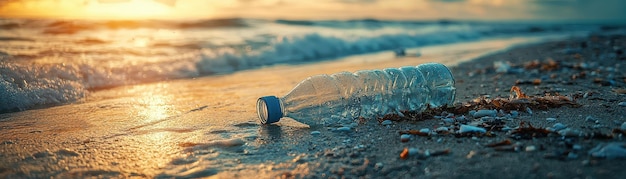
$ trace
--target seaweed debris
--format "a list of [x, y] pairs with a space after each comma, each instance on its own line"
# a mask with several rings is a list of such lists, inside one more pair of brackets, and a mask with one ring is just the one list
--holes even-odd
[[511, 132], [510, 136], [515, 139], [529, 139], [541, 137], [546, 137], [551, 133], [550, 131], [543, 128], [538, 128], [534, 127], [529, 123], [522, 121], [520, 124], [519, 128]]
[[446, 106], [435, 108], [427, 107], [427, 109], [422, 112], [407, 111], [403, 111], [402, 115], [398, 114], [388, 114], [382, 117], [378, 118], [378, 122], [381, 122], [385, 120], [399, 121], [404, 120], [409, 120], [418, 121], [430, 119], [444, 112], [456, 114], [467, 114], [470, 110], [491, 109], [502, 110], [507, 112], [512, 110], [523, 111], [529, 111], [529, 109], [533, 109], [546, 110], [552, 108], [557, 108], [565, 106], [570, 107], [580, 107], [581, 105], [575, 102], [573, 97], [565, 96], [558, 94], [550, 94], [548, 93], [543, 96], [531, 96], [527, 95], [517, 86], [512, 86], [509, 97], [507, 98], [498, 97], [494, 99], [490, 99], [483, 97], [476, 98], [470, 101], [462, 103], [458, 103], [451, 107]]

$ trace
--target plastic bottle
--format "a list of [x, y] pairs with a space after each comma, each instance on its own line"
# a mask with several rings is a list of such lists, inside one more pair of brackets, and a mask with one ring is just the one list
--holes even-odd
[[343, 119], [354, 119], [360, 117], [370, 118], [393, 113], [402, 115], [401, 111], [423, 111], [428, 104], [432, 107], [438, 107], [454, 103], [455, 93], [455, 83], [451, 73], [447, 67], [438, 63], [428, 63], [415, 66], [409, 66], [398, 68], [389, 68], [382, 70], [364, 70], [353, 73], [347, 72], [342, 72], [330, 75], [319, 75], [310, 77], [300, 83], [286, 95], [280, 98], [273, 96], [260, 97], [257, 102], [257, 111], [262, 124], [278, 122], [283, 117], [288, 117], [309, 125], [331, 124]]

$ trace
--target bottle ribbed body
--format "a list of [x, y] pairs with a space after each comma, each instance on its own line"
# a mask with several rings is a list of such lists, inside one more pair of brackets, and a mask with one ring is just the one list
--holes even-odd
[[435, 63], [427, 63], [422, 65], [397, 68], [391, 68], [380, 70], [364, 70], [353, 73], [343, 72], [330, 75], [319, 75], [310, 77], [300, 83], [290, 92], [280, 99], [283, 117], [289, 117], [306, 124], [312, 125], [332, 123], [342, 119], [354, 119], [360, 117], [371, 118], [393, 113], [401, 114], [402, 111], [423, 111], [427, 106], [438, 107], [454, 103], [455, 91], [454, 80], [448, 68], [441, 64]]

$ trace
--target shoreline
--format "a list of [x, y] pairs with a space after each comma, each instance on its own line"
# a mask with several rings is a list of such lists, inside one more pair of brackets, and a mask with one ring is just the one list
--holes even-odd
[[[258, 124], [254, 110], [255, 97], [275, 93], [282, 94], [311, 73], [331, 73], [338, 69], [349, 71], [383, 65], [394, 66], [404, 63], [416, 63], [430, 59], [454, 58], [455, 53], [442, 57], [432, 57], [426, 53], [420, 58], [384, 61], [359, 56], [340, 62], [325, 62], [317, 67], [335, 67], [307, 71], [308, 66], [271, 67], [261, 70], [253, 70], [222, 76], [139, 85], [101, 91], [81, 104], [72, 104], [41, 110], [32, 110], [15, 113], [1, 114], [0, 129], [6, 135], [0, 136], [0, 177], [133, 177], [181, 177], [250, 178], [254, 177], [339, 178], [561, 178], [619, 178], [626, 175], [621, 168], [626, 161], [622, 159], [607, 160], [589, 156], [588, 152], [598, 145], [613, 142], [623, 142], [622, 135], [611, 131], [626, 121], [626, 109], [618, 104], [624, 100], [624, 94], [618, 94], [613, 89], [624, 89], [626, 81], [616, 81], [624, 78], [626, 38], [622, 36], [592, 36], [515, 47], [452, 66], [451, 70], [457, 82], [456, 103], [467, 102], [479, 97], [488, 95], [490, 99], [509, 96], [511, 87], [517, 85], [527, 95], [542, 96], [546, 93], [558, 94], [574, 98], [579, 108], [562, 107], [545, 110], [519, 111], [518, 116], [503, 120], [506, 126], [513, 128], [520, 126], [520, 122], [527, 122], [538, 128], [552, 127], [558, 122], [570, 129], [586, 134], [611, 134], [611, 139], [587, 139], [583, 136], [562, 136], [557, 132], [533, 139], [516, 139], [505, 131], [493, 131], [493, 136], [474, 135], [464, 136], [454, 135], [461, 123], [447, 123], [441, 119], [396, 120], [385, 126], [374, 119], [362, 121], [348, 131], [338, 131], [337, 127], [305, 129], [286, 120], [274, 125], [263, 126]], [[433, 132], [444, 127], [452, 133], [423, 136], [410, 134], [408, 142], [401, 142], [401, 132], [426, 128]], [[233, 79], [240, 79], [236, 87], [250, 90], [223, 92], [221, 87], [228, 89]], [[512, 143], [499, 149], [484, 146], [509, 139]], [[266, 82], [259, 82], [246, 76], [263, 76]], [[404, 160], [400, 156], [405, 148], [412, 149]], [[536, 86], [532, 82], [536, 79], [542, 80]], [[554, 60], [557, 65], [549, 63], [549, 58]], [[468, 118], [475, 122], [484, 120]], [[311, 134], [316, 129], [320, 134]]]

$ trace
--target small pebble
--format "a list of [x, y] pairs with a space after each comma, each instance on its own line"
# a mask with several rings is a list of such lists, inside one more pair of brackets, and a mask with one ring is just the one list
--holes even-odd
[[497, 115], [497, 111], [495, 110], [479, 110], [473, 114], [473, 115], [474, 118], [478, 118], [488, 116], [495, 117]]
[[578, 144], [576, 144], [572, 146], [572, 149], [575, 150], [581, 150], [582, 148], [582, 146]]
[[458, 117], [457, 116], [456, 121], [463, 122], [467, 120], [468, 119], [464, 116], [466, 115], [462, 115]]
[[414, 156], [418, 154], [419, 153], [419, 149], [415, 148], [409, 148], [408, 151], [409, 156]]
[[351, 130], [350, 127], [340, 127], [335, 130], [342, 132], [347, 132]]
[[560, 123], [557, 123], [553, 125], [552, 128], [554, 131], [559, 131], [564, 129], [567, 128], [564, 124]]
[[625, 122], [621, 124], [620, 129], [624, 131], [626, 131], [626, 122]]
[[585, 121], [590, 122], [595, 122], [596, 120], [594, 117], [590, 116], [586, 116], [585, 119]]
[[441, 120], [447, 123], [453, 123], [456, 121], [452, 118], [444, 118]]
[[467, 125], [461, 125], [459, 131], [459, 133], [466, 133], [475, 132], [482, 133], [486, 133], [486, 130], [484, 128], [478, 127]]
[[382, 167], [384, 166], [383, 163], [379, 162], [375, 164], [375, 168], [378, 169], [384, 168]]
[[566, 128], [568, 129], [564, 129], [558, 132], [561, 136], [568, 137], [577, 137], [581, 136], [582, 133], [579, 131], [574, 129]]
[[622, 158], [620, 159], [625, 159], [626, 157], [626, 146], [625, 148], [626, 143], [615, 142], [611, 142], [613, 143], [600, 144], [588, 152], [592, 157], [600, 158], [615, 159]]
[[526, 152], [532, 152], [536, 150], [536, 147], [533, 145], [529, 145], [531, 146], [526, 146], [525, 149]]
[[557, 120], [556, 118], [546, 118], [546, 121], [551, 122], [553, 122]]
[[401, 142], [408, 142], [410, 140], [411, 136], [412, 135], [406, 134], [404, 134], [400, 136]]
[[626, 102], [622, 102], [618, 103], [618, 105], [622, 107], [626, 107]]
[[419, 130], [419, 132], [424, 133], [430, 133], [430, 129], [427, 128], [423, 128]]
[[391, 125], [392, 123], [392, 121], [390, 120], [385, 120], [380, 124], [385, 125]]
[[519, 112], [515, 110], [511, 110], [513, 111], [510, 111], [511, 117], [516, 118], [519, 116]]
[[312, 130], [311, 135], [319, 135], [322, 133], [319, 131], [313, 131]]
[[434, 130], [437, 132], [447, 132], [450, 130], [446, 127], [439, 127]]
[[533, 114], [532, 110], [528, 107], [526, 108], [526, 112], [530, 114], [531, 116]]
[[570, 159], [577, 159], [578, 157], [578, 155], [573, 152], [569, 152], [567, 158]]

